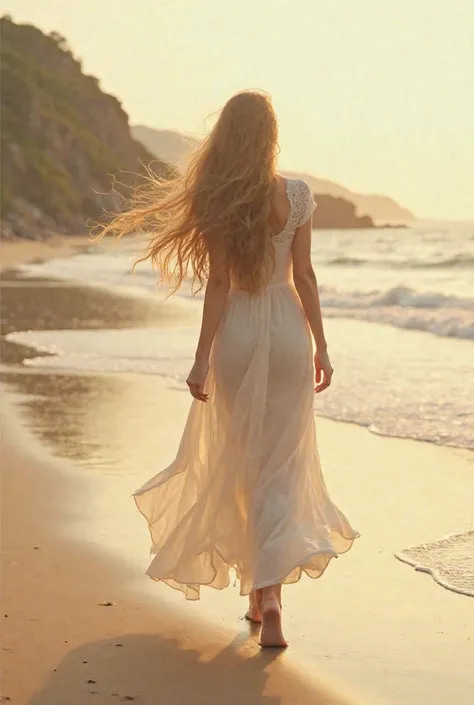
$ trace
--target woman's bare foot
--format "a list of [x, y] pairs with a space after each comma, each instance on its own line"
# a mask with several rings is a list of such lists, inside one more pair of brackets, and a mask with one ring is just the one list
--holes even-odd
[[269, 647], [274, 647], [285, 648], [289, 645], [283, 635], [281, 620], [281, 608], [278, 597], [275, 591], [265, 589], [263, 595], [261, 604], [262, 622], [262, 626], [259, 644], [262, 648]]
[[249, 608], [244, 617], [251, 622], [260, 624], [262, 621], [261, 609], [262, 589], [252, 590], [249, 596]]

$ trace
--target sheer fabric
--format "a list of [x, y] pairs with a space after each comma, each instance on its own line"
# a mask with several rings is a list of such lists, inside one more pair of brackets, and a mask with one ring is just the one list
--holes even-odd
[[331, 502], [324, 482], [318, 454], [314, 412], [314, 375], [312, 342], [309, 328], [291, 277], [291, 248], [295, 231], [312, 216], [315, 205], [309, 188], [304, 181], [288, 179], [287, 188], [290, 210], [285, 229], [275, 237], [275, 271], [269, 284], [260, 295], [252, 295], [232, 285], [224, 315], [215, 338], [206, 390], [209, 394], [208, 404], [193, 401], [175, 461], [135, 493], [136, 504], [149, 523], [154, 556], [147, 575], [182, 591], [189, 600], [199, 599], [201, 585], [222, 589], [230, 584], [230, 567], [236, 570], [241, 594], [276, 583], [291, 583], [299, 580], [303, 572], [316, 579], [323, 573], [331, 559], [348, 550], [357, 535], [342, 512]]

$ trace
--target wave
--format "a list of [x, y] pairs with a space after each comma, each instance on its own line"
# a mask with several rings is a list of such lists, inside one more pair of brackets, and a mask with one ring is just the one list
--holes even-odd
[[355, 266], [374, 265], [377, 261], [360, 258], [345, 256], [337, 256], [333, 258], [322, 262], [326, 265], [331, 266]]
[[463, 534], [454, 534], [437, 541], [407, 548], [395, 554], [396, 558], [414, 567], [418, 571], [431, 574], [434, 580], [447, 589], [469, 596], [474, 597], [474, 531], [469, 531]]
[[325, 305], [333, 307], [355, 308], [359, 309], [362, 306], [370, 308], [398, 306], [411, 308], [434, 309], [450, 308], [474, 311], [474, 299], [451, 296], [447, 296], [438, 292], [419, 292], [409, 287], [397, 286], [384, 291], [376, 291], [367, 292], [363, 291], [341, 292], [335, 289], [321, 287], [321, 292]]
[[342, 309], [337, 311], [325, 311], [326, 316], [330, 318], [337, 318], [354, 319], [396, 327], [409, 330], [416, 330], [433, 334], [437, 336], [469, 340], [474, 340], [474, 321], [466, 321], [461, 318], [436, 316], [428, 317], [415, 314], [409, 311], [400, 312], [386, 311], [378, 313], [368, 310], [357, 313], [353, 310], [346, 310]]
[[[385, 290], [365, 291], [361, 290], [345, 291], [327, 287], [319, 288], [325, 315], [332, 317], [357, 319], [394, 326], [400, 328], [424, 331], [443, 337], [474, 339], [474, 299], [444, 294], [438, 291], [418, 291], [406, 286], [394, 286]], [[106, 252], [94, 254], [81, 254], [64, 260], [53, 260], [40, 264], [23, 265], [21, 269], [25, 274], [58, 278], [94, 286], [104, 287], [126, 295], [145, 297], [151, 296], [164, 298], [168, 293], [158, 287], [156, 273], [151, 270], [137, 270], [130, 276], [131, 260], [128, 256], [112, 256]], [[193, 298], [190, 281], [186, 281], [174, 302], [187, 306], [200, 306], [204, 292]]]
[[376, 323], [380, 323], [406, 329], [424, 331], [443, 337], [450, 337], [466, 339], [474, 339], [474, 299], [447, 296], [437, 292], [418, 292], [408, 287], [398, 286], [385, 291], [361, 292], [342, 292], [332, 289], [321, 288], [321, 301], [325, 315], [332, 317], [358, 319]]
[[422, 269], [429, 268], [470, 268], [474, 266], [474, 254], [464, 253], [460, 253], [444, 260], [434, 261], [429, 261], [425, 262], [421, 261], [417, 262], [411, 266]]
[[352, 267], [366, 267], [406, 269], [421, 269], [470, 268], [474, 267], [474, 254], [471, 254], [463, 252], [444, 259], [423, 260], [411, 259], [400, 260], [398, 259], [378, 259], [374, 258], [370, 259], [340, 255], [326, 260], [321, 260], [321, 263], [327, 266]]

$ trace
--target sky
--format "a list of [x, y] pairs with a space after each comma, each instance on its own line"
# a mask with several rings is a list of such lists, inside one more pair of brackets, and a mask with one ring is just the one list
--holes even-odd
[[472, 76], [474, 64], [474, 0], [134, 0], [0, 0], [1, 14], [10, 13], [15, 21], [32, 23], [47, 32], [55, 30], [64, 35], [86, 71], [98, 77], [104, 90], [119, 97], [132, 123], [202, 135], [212, 123], [211, 117], [234, 92], [247, 88], [262, 88], [272, 95], [280, 125], [280, 168], [306, 172], [335, 181], [358, 192], [390, 195], [421, 218], [474, 219], [474, 90]]

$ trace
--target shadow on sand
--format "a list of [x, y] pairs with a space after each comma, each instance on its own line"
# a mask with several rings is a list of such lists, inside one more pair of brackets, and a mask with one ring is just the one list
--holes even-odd
[[254, 640], [249, 640], [248, 635], [240, 635], [224, 648], [208, 657], [182, 643], [178, 634], [176, 640], [161, 636], [135, 634], [88, 643], [70, 652], [60, 663], [45, 687], [29, 701], [29, 705], [81, 705], [109, 703], [135, 702], [139, 705], [283, 705], [287, 703], [302, 705], [349, 705], [347, 700], [330, 692], [326, 686], [311, 682], [286, 662], [283, 654], [277, 650], [256, 650]]

